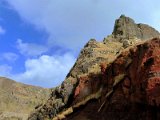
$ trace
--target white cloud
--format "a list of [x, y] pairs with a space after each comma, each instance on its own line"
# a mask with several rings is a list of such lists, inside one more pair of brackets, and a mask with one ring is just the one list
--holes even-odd
[[53, 56], [43, 55], [41, 56], [37, 59], [30, 59], [26, 60], [25, 65], [25, 72], [20, 74], [10, 76], [12, 77], [10, 78], [17, 80], [17, 81], [29, 84], [42, 86], [45, 87], [53, 87], [58, 85], [62, 82], [69, 71], [73, 65], [73, 64], [75, 61], [75, 59], [71, 54], [67, 53], [61, 56]]
[[7, 53], [3, 53], [1, 56], [1, 60], [2, 59], [12, 62], [16, 61], [18, 59], [18, 55], [14, 53], [10, 52], [5, 52]]
[[[120, 1], [98, 0], [81, 0], [77, 1], [73, 0], [63, 0], [65, 1], [57, 0], [7, 0], [11, 6], [15, 9], [24, 20], [29, 22], [36, 26], [37, 28], [41, 28], [46, 30], [49, 34], [48, 44], [52, 46], [54, 45], [58, 45], [72, 49], [80, 48], [91, 38], [95, 38], [101, 40], [106, 36], [111, 33], [113, 28], [114, 20], [122, 14], [128, 15], [141, 22], [148, 23], [152, 25], [158, 29], [154, 22], [157, 17], [154, 17], [154, 13], [160, 13], [160, 8], [157, 6], [160, 2], [157, 0], [149, 1], [151, 0], [145, 0], [139, 1], [137, 6], [137, 1], [119, 0]], [[156, 14], [158, 18], [160, 18], [159, 14]], [[142, 8], [143, 5], [143, 10]], [[157, 24], [160, 22], [156, 23]]]
[[46, 30], [49, 34], [48, 45], [52, 45], [50, 46], [56, 45], [66, 47], [72, 49], [74, 49], [81, 48], [90, 38], [100, 36], [101, 36], [102, 39], [106, 34], [106, 29], [103, 33], [101, 29], [105, 29], [111, 24], [107, 24], [108, 19], [107, 14], [104, 14], [104, 10], [108, 12], [108, 8], [105, 9], [99, 5], [95, 4], [92, 4], [92, 0], [81, 0], [79, 1], [71, 0], [66, 1], [54, 0], [55, 1], [49, 0], [9, 0], [8, 1], [20, 15], [23, 19], [33, 24], [38, 28], [41, 28]]
[[3, 29], [1, 25], [0, 27], [0, 34], [5, 34], [5, 32], [6, 32], [4, 28]]
[[[128, 16], [133, 18], [137, 22], [147, 23], [160, 30], [160, 27], [156, 25], [159, 23], [160, 17], [159, 12], [160, 14], [159, 1], [157, 0], [145, 0], [137, 1], [120, 0], [116, 1], [102, 0], [78, 0], [80, 1], [72, 0], [18, 0], [7, 0], [10, 5], [16, 10], [24, 21], [32, 24], [38, 29], [42, 29], [46, 31], [49, 35], [47, 40], [48, 46], [52, 46], [56, 45], [60, 46], [64, 48], [75, 49], [81, 48], [90, 38], [95, 38], [101, 40], [107, 35], [111, 33], [113, 29], [114, 21], [117, 18], [122, 14], [126, 14]], [[67, 54], [63, 56], [49, 56], [45, 55], [41, 56], [37, 59], [28, 59], [25, 63], [25, 72], [14, 76], [14, 78], [20, 81], [24, 81], [26, 83], [32, 83], [36, 85], [40, 85], [45, 84], [46, 87], [49, 82], [50, 87], [54, 86], [59, 83], [64, 77], [69, 70], [70, 66], [72, 66], [74, 62], [74, 58], [71, 54]], [[17, 42], [17, 46], [21, 53], [25, 55], [31, 56], [40, 55], [44, 54], [47, 50], [47, 48], [43, 46], [31, 43], [26, 43], [19, 39]]]
[[40, 54], [44, 53], [48, 51], [48, 48], [42, 45], [40, 45], [32, 43], [26, 43], [24, 42], [20, 39], [18, 39], [17, 42], [17, 47], [19, 50], [21, 54], [29, 56], [33, 56], [42, 55]]

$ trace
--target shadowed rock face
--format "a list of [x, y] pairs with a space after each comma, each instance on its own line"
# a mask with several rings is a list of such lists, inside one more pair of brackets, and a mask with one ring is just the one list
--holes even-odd
[[[134, 120], [136, 119], [141, 120], [156, 120], [160, 119], [160, 78], [159, 74], [160, 70], [160, 39], [156, 38], [146, 42], [133, 47], [121, 53], [114, 62], [106, 67], [105, 72], [103, 70], [101, 75], [101, 79], [95, 79], [93, 84], [99, 84], [99, 80], [103, 86], [103, 90], [101, 98], [97, 101], [91, 101], [83, 107], [78, 111], [68, 116], [67, 120], [80, 120], [82, 116], [84, 120], [89, 120], [87, 119], [96, 120]], [[83, 92], [84, 89], [90, 88], [89, 81], [84, 86], [82, 90], [78, 90]], [[124, 75], [118, 84], [118, 76], [123, 75]], [[113, 91], [111, 95], [107, 97], [105, 97], [108, 92]], [[104, 102], [106, 101], [103, 107], [98, 111], [100, 107]], [[130, 60], [129, 65], [127, 62]], [[76, 95], [76, 90], [75, 93]]]
[[[109, 98], [110, 104], [109, 102], [110, 107], [106, 107], [103, 111], [107, 112], [106, 113], [105, 117], [112, 119], [111, 116], [115, 119], [124, 119], [131, 120], [137, 118], [137, 119], [146, 120], [151, 120], [160, 119], [159, 103], [160, 98], [158, 95], [160, 92], [159, 84], [160, 80], [158, 73], [160, 69], [160, 63], [159, 65], [160, 59], [159, 60], [160, 50], [160, 39], [154, 39], [152, 40], [147, 42], [136, 46], [122, 53], [112, 64], [113, 73], [109, 79], [110, 81], [115, 76], [119, 74], [125, 73], [126, 75], [121, 83], [115, 88], [115, 93]], [[128, 59], [132, 59], [132, 61], [127, 67], [126, 65], [126, 61], [127, 63]], [[150, 73], [157, 73], [153, 75], [154, 76], [149, 77]], [[106, 75], [108, 72], [106, 68], [106, 70]], [[127, 115], [126, 117], [125, 113], [126, 111]], [[116, 113], [120, 112], [120, 114]]]
[[[34, 113], [27, 119], [32, 120], [37, 120], [50, 119], [54, 118], [54, 120], [63, 118], [66, 116], [68, 117], [65, 119], [82, 120], [86, 120], [91, 119], [95, 120], [100, 119], [104, 120], [106, 119], [113, 120], [113, 119], [117, 120], [121, 119], [132, 120], [136, 114], [137, 120], [142, 118], [146, 119], [155, 116], [149, 111], [153, 109], [157, 111], [157, 104], [159, 100], [158, 95], [155, 91], [159, 91], [159, 87], [152, 87], [157, 85], [157, 76], [159, 76], [159, 71], [151, 70], [153, 66], [157, 65], [156, 70], [160, 67], [155, 63], [153, 61], [158, 60], [156, 54], [159, 54], [159, 39], [155, 39], [145, 43], [142, 41], [145, 39], [149, 39], [153, 37], [159, 36], [159, 33], [155, 30], [147, 25], [137, 24], [130, 18], [122, 16], [117, 20], [116, 20], [114, 29], [113, 34], [105, 38], [103, 42], [98, 42], [93, 39], [88, 42], [84, 47], [81, 52], [75, 64], [71, 70], [62, 84], [53, 91], [48, 100], [45, 104], [36, 109]], [[99, 100], [95, 100], [98, 98], [95, 93], [101, 89], [101, 97]], [[68, 108], [72, 110], [69, 112], [64, 112]], [[142, 43], [136, 46], [134, 46], [140, 42]], [[75, 106], [80, 106], [80, 108], [74, 107]], [[82, 108], [80, 104], [84, 104]], [[154, 59], [150, 58], [152, 55]], [[151, 81], [147, 79], [150, 77]], [[86, 98], [88, 103], [86, 105]], [[56, 116], [61, 113], [59, 117]], [[123, 117], [126, 115], [127, 113], [127, 117]], [[146, 116], [144, 117], [138, 117], [140, 116]], [[73, 108], [73, 113], [71, 113]], [[142, 114], [138, 114], [141, 112]], [[70, 114], [69, 116], [66, 115]]]

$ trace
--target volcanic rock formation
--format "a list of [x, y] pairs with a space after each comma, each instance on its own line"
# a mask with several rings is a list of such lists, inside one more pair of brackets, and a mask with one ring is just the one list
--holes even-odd
[[[151, 39], [154, 37], [159, 37], [160, 33], [153, 28], [147, 25], [143, 24], [137, 24], [130, 18], [123, 15], [118, 19], [116, 20], [114, 29], [112, 34], [107, 37], [101, 42], [97, 42], [96, 40], [92, 39], [85, 45], [78, 58], [75, 64], [66, 77], [62, 84], [53, 91], [46, 103], [38, 107], [35, 112], [30, 115], [29, 120], [39, 120], [50, 119], [57, 120], [61, 119], [86, 120], [90, 119], [97, 120], [120, 120], [118, 119], [127, 120], [140, 119], [144, 120], [151, 119], [160, 119], [159, 108], [160, 100], [159, 96], [160, 92], [160, 84], [159, 72], [160, 68], [159, 64], [160, 60], [159, 58], [160, 52], [160, 38]], [[148, 41], [144, 40], [153, 39]]]

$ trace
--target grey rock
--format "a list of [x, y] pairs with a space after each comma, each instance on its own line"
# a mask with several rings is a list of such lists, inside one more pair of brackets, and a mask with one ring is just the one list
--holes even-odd
[[143, 40], [150, 39], [154, 37], [158, 37], [160, 35], [159, 32], [150, 26], [145, 24], [136, 24], [134, 20], [130, 18], [123, 15], [121, 15], [120, 18], [115, 21], [115, 23], [113, 33], [112, 33], [115, 38], [124, 39], [128, 39], [136, 37], [137, 38]]

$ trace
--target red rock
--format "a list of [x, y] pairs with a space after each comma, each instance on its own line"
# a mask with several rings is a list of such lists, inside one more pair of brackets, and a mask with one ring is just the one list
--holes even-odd
[[[74, 113], [69, 116], [68, 119], [79, 120], [77, 117], [83, 115], [83, 119], [88, 118], [94, 120], [98, 119], [101, 120], [107, 119], [108, 120], [151, 120], [160, 119], [160, 56], [160, 38], [156, 38], [149, 41], [140, 44], [136, 46], [122, 52], [112, 64], [108, 65], [104, 72], [104, 64], [101, 65], [102, 76], [100, 80], [87, 77], [80, 78], [80, 82], [75, 91], [75, 96], [80, 95], [83, 90], [88, 89], [93, 89], [93, 87], [90, 83], [94, 84], [94, 85], [101, 81], [101, 83], [104, 85], [101, 99], [101, 103], [98, 103], [98, 101], [93, 102], [89, 102], [84, 108], [79, 110], [78, 114]], [[116, 75], [117, 76], [121, 74], [126, 74], [122, 81], [114, 89], [113, 86], [114, 80]], [[112, 95], [106, 99], [104, 96], [109, 90], [113, 89], [114, 91]], [[100, 106], [103, 102], [102, 101], [107, 101], [99, 113], [96, 111]], [[81, 98], [76, 98], [75, 101], [80, 101]], [[91, 112], [84, 112], [88, 110]]]

